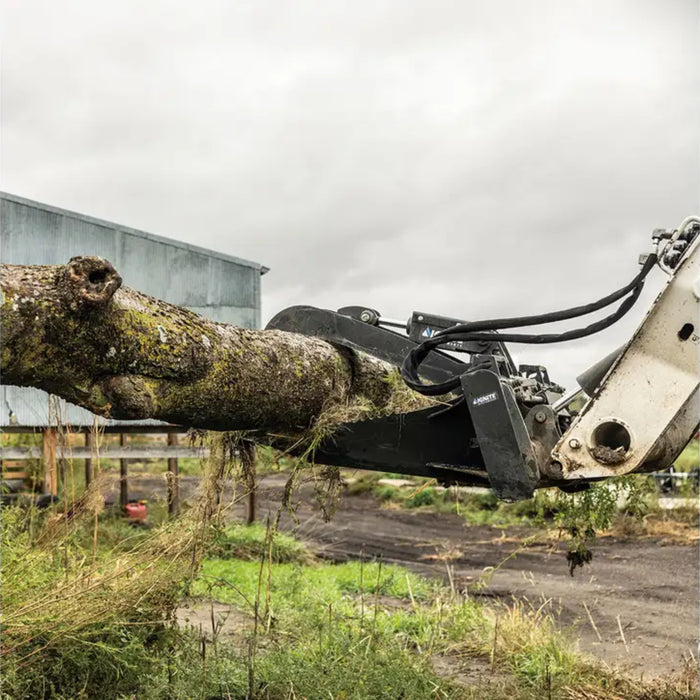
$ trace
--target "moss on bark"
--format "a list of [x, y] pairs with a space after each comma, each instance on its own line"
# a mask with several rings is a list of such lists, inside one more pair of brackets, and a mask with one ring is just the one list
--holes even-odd
[[213, 322], [188, 311], [121, 286], [121, 278], [108, 261], [93, 257], [77, 257], [64, 266], [2, 266], [2, 330], [0, 359], [3, 383], [41, 388], [105, 417], [124, 419], [154, 419], [206, 429], [280, 431], [298, 434], [309, 430], [322, 414], [332, 415], [341, 423], [345, 406], [369, 406], [374, 416], [426, 406], [426, 400], [408, 391], [390, 367], [368, 356], [336, 348], [322, 340], [279, 331], [253, 331]]

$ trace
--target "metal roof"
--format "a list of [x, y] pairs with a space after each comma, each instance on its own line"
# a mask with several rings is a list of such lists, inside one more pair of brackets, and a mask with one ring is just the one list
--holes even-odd
[[117, 230], [124, 234], [179, 248], [199, 254], [259, 270], [261, 274], [267, 273], [270, 268], [255, 262], [162, 236], [83, 214], [50, 205], [4, 192], [0, 192], [0, 199], [28, 206], [45, 211], [90, 223], [103, 227]]

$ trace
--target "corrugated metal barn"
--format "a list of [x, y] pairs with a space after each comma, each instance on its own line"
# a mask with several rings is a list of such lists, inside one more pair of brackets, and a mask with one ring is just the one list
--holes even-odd
[[[63, 264], [76, 255], [96, 255], [108, 259], [122, 276], [124, 285], [174, 304], [186, 307], [215, 321], [230, 323], [249, 328], [259, 328], [261, 320], [261, 277], [268, 269], [259, 264], [80, 214], [0, 192], [1, 261], [14, 264]], [[0, 386], [0, 426], [16, 425], [31, 427], [49, 426], [55, 423], [55, 416], [49, 416], [48, 395], [40, 390]], [[60, 420], [73, 426], [91, 426], [94, 414], [60, 401]]]

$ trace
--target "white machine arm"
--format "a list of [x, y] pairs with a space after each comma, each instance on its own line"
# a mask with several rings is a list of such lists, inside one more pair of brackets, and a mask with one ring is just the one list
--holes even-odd
[[673, 246], [688, 225], [700, 221], [699, 217], [689, 217], [667, 241], [659, 257], [659, 266], [670, 275], [668, 282], [650, 309], [646, 317], [582, 410], [552, 451], [552, 470], [566, 480], [589, 480], [636, 472], [652, 471], [669, 467], [697, 430], [700, 419], [700, 320], [700, 240], [696, 239], [677, 261], [673, 259]]

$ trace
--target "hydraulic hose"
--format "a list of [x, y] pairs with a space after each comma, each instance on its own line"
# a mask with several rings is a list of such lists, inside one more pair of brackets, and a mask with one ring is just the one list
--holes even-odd
[[[545, 344], [563, 342], [588, 336], [601, 331], [617, 322], [629, 311], [637, 300], [643, 288], [645, 279], [657, 261], [657, 254], [649, 254], [640, 271], [630, 283], [593, 303], [559, 311], [530, 316], [495, 319], [459, 324], [439, 332], [413, 349], [405, 359], [401, 369], [402, 378], [411, 389], [428, 396], [436, 396], [454, 391], [460, 384], [460, 374], [439, 384], [426, 384], [419, 377], [418, 370], [430, 351], [454, 341], [498, 341], [528, 344]], [[615, 311], [607, 316], [582, 328], [554, 334], [501, 333], [502, 330], [557, 322], [587, 315], [611, 305], [622, 299], [621, 303]], [[473, 371], [483, 365], [471, 366], [469, 371]]]

